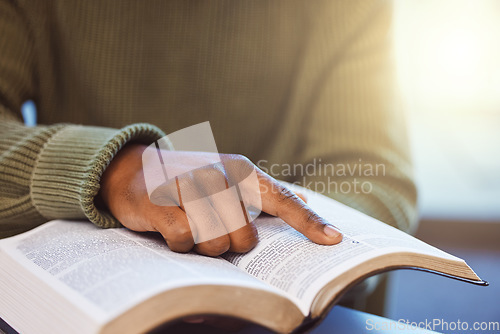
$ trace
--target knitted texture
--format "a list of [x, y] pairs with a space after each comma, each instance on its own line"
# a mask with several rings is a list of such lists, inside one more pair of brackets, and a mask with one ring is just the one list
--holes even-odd
[[[166, 1], [0, 0], [0, 198], [0, 237], [16, 234], [54, 218], [89, 219], [103, 228], [120, 225], [106, 210], [98, 210], [93, 203], [103, 171], [121, 147], [132, 140], [148, 144], [163, 135], [203, 121], [210, 121], [220, 153], [242, 153], [261, 166], [276, 165], [272, 173], [275, 177], [303, 184], [310, 182], [370, 182], [370, 191], [362, 194], [351, 189], [323, 190], [326, 194], [403, 230], [410, 231], [414, 228], [416, 192], [413, 182], [403, 115], [396, 102], [390, 47], [390, 4], [384, 1], [294, 1], [202, 1], [180, 0]], [[307, 164], [320, 159], [322, 164], [352, 166], [363, 165], [356, 175], [336, 173], [332, 179], [320, 174], [290, 175], [284, 172], [289, 164]], [[22, 123], [20, 107], [29, 98], [37, 104], [39, 126], [27, 129]], [[377, 164], [385, 166], [383, 175], [370, 175], [365, 169]]]

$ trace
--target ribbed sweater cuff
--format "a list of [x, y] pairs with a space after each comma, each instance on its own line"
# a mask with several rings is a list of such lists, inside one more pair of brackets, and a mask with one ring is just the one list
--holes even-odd
[[127, 143], [132, 141], [149, 144], [165, 135], [158, 127], [147, 124], [134, 124], [119, 130], [108, 128], [68, 125], [61, 129], [50, 138], [41, 152], [35, 166], [31, 186], [31, 197], [38, 212], [47, 219], [88, 219], [98, 226], [105, 227], [117, 227], [122, 225], [108, 212], [97, 208], [94, 204], [94, 199], [100, 188], [100, 178], [104, 171], [118, 151]]

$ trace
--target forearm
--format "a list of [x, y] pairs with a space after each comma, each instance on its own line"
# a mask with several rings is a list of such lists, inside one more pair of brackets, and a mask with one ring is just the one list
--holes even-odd
[[120, 226], [117, 220], [105, 210], [99, 210], [94, 204], [94, 199], [100, 188], [100, 177], [118, 151], [128, 142], [140, 142], [149, 144], [163, 135], [159, 128], [146, 124], [135, 124], [119, 130], [115, 129], [70, 125], [58, 125], [27, 128], [19, 122], [13, 121], [8, 112], [3, 108], [0, 137], [0, 165], [2, 169], [0, 176], [0, 197], [4, 198], [0, 205], [0, 237], [4, 237], [22, 232], [51, 219], [88, 219], [102, 227]]
[[33, 168], [37, 159], [38, 153], [45, 143], [58, 129], [54, 127], [52, 128], [41, 127], [29, 129], [25, 128], [12, 114], [7, 113], [6, 109], [0, 106], [0, 185], [0, 197], [3, 199], [0, 202], [0, 237], [5, 237], [22, 232], [44, 222], [45, 218], [36, 210], [30, 195], [30, 187]]

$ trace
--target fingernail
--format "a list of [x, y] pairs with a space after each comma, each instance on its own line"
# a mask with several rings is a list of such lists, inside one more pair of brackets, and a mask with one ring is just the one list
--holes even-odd
[[330, 225], [325, 225], [324, 228], [324, 233], [329, 237], [333, 237], [331, 238], [337, 237], [342, 234], [339, 231], [332, 226]]

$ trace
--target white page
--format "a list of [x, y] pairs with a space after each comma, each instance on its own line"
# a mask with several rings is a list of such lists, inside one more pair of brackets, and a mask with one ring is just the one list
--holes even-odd
[[308, 197], [308, 204], [319, 214], [331, 223], [340, 228], [344, 235], [343, 241], [337, 245], [325, 246], [315, 244], [286, 224], [280, 219], [268, 216], [259, 218], [256, 222], [260, 241], [257, 247], [246, 254], [227, 254], [222, 256], [245, 271], [271, 285], [289, 294], [289, 298], [295, 301], [303, 311], [309, 310], [316, 295], [327, 283], [340, 274], [364, 262], [381, 255], [403, 251], [408, 251], [431, 255], [462, 262], [464, 261], [424, 243], [396, 229], [326, 197], [300, 188], [299, 191], [305, 192]]
[[327, 197], [307, 190], [307, 195], [309, 199], [308, 204], [321, 216], [331, 223], [340, 228], [343, 233], [348, 236], [364, 242], [378, 248], [399, 248], [456, 261], [464, 262], [463, 260], [421, 241], [414, 237], [398, 229], [377, 220]]
[[213, 258], [191, 254], [180, 254], [170, 251], [163, 240], [156, 234], [135, 233], [125, 229], [101, 229], [88, 222], [53, 221], [21, 235], [0, 241], [0, 248], [32, 272], [100, 322], [106, 321], [139, 302], [161, 291], [178, 287], [201, 284], [230, 285], [261, 289], [276, 293], [283, 294], [240, 270], [221, 258]]
[[267, 217], [257, 221], [260, 242], [253, 250], [245, 254], [227, 253], [223, 257], [243, 270], [274, 287], [282, 290], [295, 302], [304, 313], [308, 313], [314, 298], [324, 285], [336, 276], [380, 252], [374, 247], [345, 236], [343, 241], [337, 245], [329, 246], [314, 244], [304, 236], [290, 227], [279, 219]]

